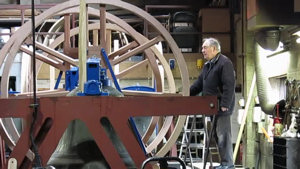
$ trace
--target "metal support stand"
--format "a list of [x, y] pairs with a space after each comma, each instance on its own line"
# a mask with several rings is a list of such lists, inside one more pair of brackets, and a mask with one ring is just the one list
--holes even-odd
[[[206, 167], [207, 159], [210, 152], [209, 145], [210, 147], [211, 140], [214, 133], [215, 127], [216, 127], [215, 123], [216, 121], [216, 117], [217, 116], [213, 115], [212, 125], [211, 129], [207, 138], [207, 142], [206, 143], [208, 144], [205, 144], [205, 154], [204, 158], [203, 169], [207, 168]], [[212, 161], [211, 164], [211, 168], [213, 167], [212, 165]], [[207, 128], [206, 127], [208, 126], [205, 126], [207, 132]]]
[[[206, 151], [205, 152], [206, 148], [206, 144], [207, 145], [209, 146], [207, 141], [209, 140], [207, 140], [208, 134], [207, 122], [206, 118], [208, 117], [204, 116], [203, 120], [204, 128], [204, 137], [205, 135], [204, 140], [204, 147], [203, 152], [204, 150], [203, 155], [203, 161], [204, 163], [204, 158]], [[209, 155], [210, 159], [210, 165], [213, 166], [212, 159], [212, 155], [213, 154], [209, 153], [210, 157]]]

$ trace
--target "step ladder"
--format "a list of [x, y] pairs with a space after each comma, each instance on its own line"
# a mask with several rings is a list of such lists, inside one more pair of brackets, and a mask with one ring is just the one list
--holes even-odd
[[204, 129], [203, 118], [205, 118], [204, 116], [200, 115], [188, 115], [183, 129], [181, 141], [180, 143], [179, 158], [186, 162], [191, 163], [192, 167], [194, 162], [200, 162], [203, 160], [204, 154], [205, 141], [206, 137]]
[[[207, 131], [211, 130], [211, 126], [208, 125], [210, 120], [209, 121], [210, 118], [203, 115], [189, 115], [191, 116], [187, 116], [180, 144], [179, 156], [184, 162], [192, 164], [191, 165], [192, 169], [194, 168], [193, 165], [194, 162], [204, 162], [206, 148], [209, 147], [209, 154], [208, 152], [209, 157], [208, 157], [211, 165], [212, 167], [213, 156], [217, 156], [217, 161], [220, 161], [220, 158], [217, 146], [214, 137], [212, 137], [210, 142], [210, 146], [207, 146], [209, 137], [207, 137], [209, 132]], [[207, 160], [206, 158], [205, 163]]]

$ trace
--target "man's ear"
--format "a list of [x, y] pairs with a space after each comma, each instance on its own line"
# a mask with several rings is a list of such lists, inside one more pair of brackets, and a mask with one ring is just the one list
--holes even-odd
[[217, 50], [216, 46], [213, 46], [213, 51], [216, 52], [217, 52]]

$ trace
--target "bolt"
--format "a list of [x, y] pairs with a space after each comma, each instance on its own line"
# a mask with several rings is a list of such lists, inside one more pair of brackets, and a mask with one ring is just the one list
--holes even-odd
[[211, 102], [209, 106], [212, 108], [214, 108], [214, 104], [212, 103]]

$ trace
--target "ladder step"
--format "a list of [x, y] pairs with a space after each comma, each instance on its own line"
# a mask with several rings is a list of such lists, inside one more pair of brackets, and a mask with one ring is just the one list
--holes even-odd
[[[192, 161], [191, 160], [194, 162], [202, 162], [203, 159], [201, 158], [195, 158], [189, 159], [191, 158], [186, 158], [186, 162], [188, 163]], [[184, 160], [184, 156], [183, 158], [180, 159]]]
[[[204, 129], [193, 129], [192, 133], [193, 132], [195, 132], [204, 133]], [[191, 132], [191, 129], [184, 129], [185, 132]]]
[[[198, 143], [190, 143], [189, 147], [192, 148], [202, 148], [200, 149], [204, 148], [204, 144], [200, 143], [196, 144]], [[187, 144], [186, 143], [184, 144], [180, 145], [183, 147], [187, 147]]]

